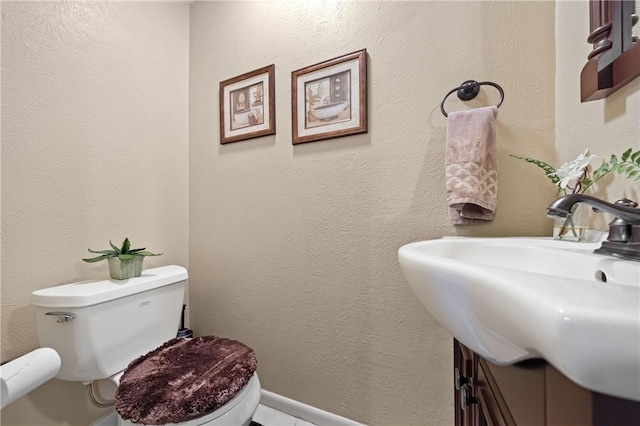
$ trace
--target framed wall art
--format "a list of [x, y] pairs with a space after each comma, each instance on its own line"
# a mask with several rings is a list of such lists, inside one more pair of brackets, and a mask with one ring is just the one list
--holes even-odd
[[220, 82], [219, 94], [220, 98], [220, 144], [240, 141], [267, 135], [275, 134], [275, 87], [274, 64]]
[[292, 72], [292, 110], [293, 144], [297, 144], [363, 133], [367, 133], [366, 64], [366, 49], [355, 52], [300, 69]]

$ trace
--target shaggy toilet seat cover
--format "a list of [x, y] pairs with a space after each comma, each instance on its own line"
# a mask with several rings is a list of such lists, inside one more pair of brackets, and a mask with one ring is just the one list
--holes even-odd
[[131, 362], [122, 377], [116, 395], [115, 407], [121, 418], [148, 425], [159, 425], [182, 422], [205, 415], [217, 409], [233, 398], [248, 382], [256, 370], [257, 363], [255, 355], [252, 349], [238, 341], [212, 336], [194, 338], [174, 338], [151, 352]]

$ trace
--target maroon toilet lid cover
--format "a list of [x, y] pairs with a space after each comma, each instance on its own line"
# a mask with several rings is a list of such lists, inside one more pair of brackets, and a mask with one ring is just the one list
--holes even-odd
[[132, 361], [122, 376], [116, 395], [115, 406], [116, 410], [123, 419], [147, 425], [159, 425], [182, 422], [205, 415], [217, 409], [233, 398], [248, 382], [256, 370], [257, 361], [253, 350], [240, 342], [214, 336], [191, 338], [174, 338], [151, 352]]

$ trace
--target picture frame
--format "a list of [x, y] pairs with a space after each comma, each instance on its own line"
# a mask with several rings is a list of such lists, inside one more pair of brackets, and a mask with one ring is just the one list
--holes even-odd
[[366, 49], [364, 49], [294, 71], [291, 78], [292, 90], [292, 128], [293, 144], [298, 144], [358, 134], [367, 132], [367, 122]]
[[275, 122], [275, 66], [272, 64], [221, 82], [219, 86], [220, 118], [220, 144], [242, 141], [268, 135], [275, 134], [276, 129]]

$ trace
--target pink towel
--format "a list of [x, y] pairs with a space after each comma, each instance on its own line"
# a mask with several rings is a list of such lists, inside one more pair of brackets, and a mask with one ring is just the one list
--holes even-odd
[[450, 217], [453, 224], [478, 224], [487, 223], [494, 219], [497, 202], [498, 183], [497, 179], [498, 163], [497, 158], [496, 125], [497, 108], [493, 106], [464, 111], [450, 113], [448, 117], [447, 138], [446, 190], [448, 204], [450, 208]]

